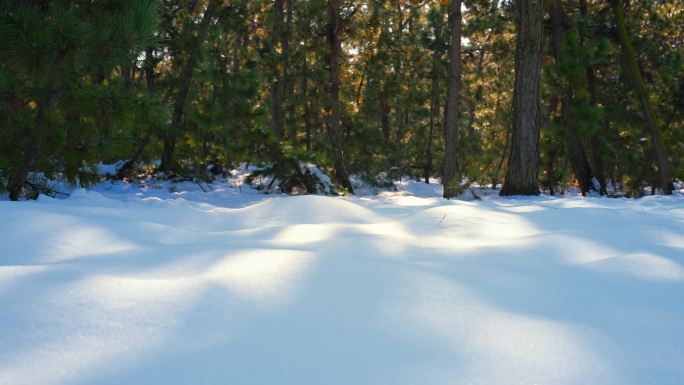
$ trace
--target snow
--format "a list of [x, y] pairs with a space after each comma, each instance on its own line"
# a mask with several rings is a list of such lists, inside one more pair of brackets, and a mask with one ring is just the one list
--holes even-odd
[[369, 196], [343, 197], [263, 195], [239, 183], [243, 176], [235, 174], [233, 179], [201, 187], [189, 182], [174, 185], [152, 180], [140, 185], [106, 182], [91, 190], [75, 189], [69, 198], [0, 203], [0, 385], [115, 384], [671, 384], [680, 384], [684, 371], [684, 202], [681, 197], [654, 196], [638, 200], [549, 196], [501, 199], [491, 190], [477, 190], [480, 199], [442, 201], [439, 186], [412, 182], [397, 183], [398, 191]]

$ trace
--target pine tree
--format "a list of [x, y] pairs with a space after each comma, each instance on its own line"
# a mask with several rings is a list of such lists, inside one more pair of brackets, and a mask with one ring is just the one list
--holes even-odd
[[335, 168], [335, 174], [339, 183], [351, 193], [353, 193], [353, 188], [351, 184], [344, 160], [343, 153], [343, 147], [341, 129], [341, 107], [339, 99], [340, 87], [340, 80], [339, 73], [341, 65], [340, 64], [342, 58], [341, 35], [345, 29], [345, 25], [351, 18], [358, 8], [354, 8], [349, 14], [345, 16], [341, 15], [342, 9], [339, 0], [328, 0], [327, 6], [328, 12], [328, 28], [327, 37], [329, 48], [329, 69], [330, 79], [329, 88], [331, 96], [330, 107], [328, 118], [328, 135], [332, 148], [332, 152]]
[[447, 74], [447, 92], [446, 113], [444, 133], [445, 150], [442, 181], [443, 187], [443, 197], [448, 199], [458, 194], [458, 189], [453, 185], [460, 184], [457, 173], [458, 168], [457, 159], [459, 99], [461, 84], [461, 33], [462, 29], [461, 12], [461, 0], [451, 0], [448, 9], [448, 18], [450, 33], [449, 60]]
[[625, 69], [631, 81], [631, 85], [637, 95], [643, 111], [645, 120], [650, 134], [653, 150], [653, 157], [658, 169], [659, 186], [665, 195], [672, 194], [673, 186], [666, 152], [662, 140], [662, 136], [659, 129], [654, 110], [648, 95], [636, 58], [629, 33], [627, 29], [621, 0], [611, 0], [611, 4], [613, 9], [618, 34], [625, 58], [626, 62]]
[[157, 23], [157, 15], [154, 3], [147, 1], [95, 2], [85, 1], [54, 2], [38, 5], [30, 2], [5, 0], [0, 5], [0, 94], [3, 95], [0, 139], [0, 178], [6, 180], [10, 198], [16, 200], [34, 187], [29, 177], [33, 171], [49, 176], [61, 172], [70, 183], [86, 183], [94, 178], [93, 165], [98, 149], [98, 139], [104, 138], [109, 123], [132, 124], [135, 115], [141, 114], [148, 104], [131, 92], [127, 82], [122, 76], [145, 48], [153, 41]]
[[538, 159], [540, 104], [539, 97], [542, 47], [543, 35], [543, 0], [515, 1], [517, 33], [515, 71], [515, 83], [513, 105], [512, 151], [509, 159], [506, 179], [500, 194], [504, 195], [538, 195]]

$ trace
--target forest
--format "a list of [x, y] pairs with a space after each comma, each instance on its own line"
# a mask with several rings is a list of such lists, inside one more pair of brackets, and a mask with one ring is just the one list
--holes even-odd
[[684, 1], [673, 0], [0, 0], [0, 385], [521, 385], [683, 385], [684, 369]]
[[563, 194], [570, 189], [610, 196], [639, 196], [673, 192], [673, 182], [684, 178], [684, 5], [678, 0], [569, 0], [529, 1], [421, 0], [136, 0], [58, 1], [2, 0], [0, 7], [0, 187], [13, 199], [34, 198], [48, 187], [42, 181], [60, 178], [73, 185], [87, 186], [100, 180], [95, 165], [120, 162], [113, 179], [132, 180], [145, 176], [206, 182], [239, 163], [255, 165], [254, 176], [270, 176], [279, 183], [263, 187], [287, 193], [317, 193], [320, 180], [303, 165], [312, 164], [332, 177], [338, 193], [354, 193], [352, 179], [383, 187], [404, 176], [444, 184], [444, 197], [457, 196], [471, 185], [502, 187], [501, 194]]

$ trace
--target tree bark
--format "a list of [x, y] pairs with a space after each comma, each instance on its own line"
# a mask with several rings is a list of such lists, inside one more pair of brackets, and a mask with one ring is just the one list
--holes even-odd
[[[236, 74], [240, 72], [240, 51], [245, 43], [246, 37], [242, 30], [241, 30], [236, 33], [234, 38], [233, 47], [233, 53], [231, 69], [231, 74]], [[240, 0], [240, 10], [243, 14], [243, 19], [247, 14], [247, 0]], [[244, 18], [243, 21], [244, 24]]]
[[449, 59], [447, 75], [447, 96], [445, 126], [444, 133], [445, 145], [445, 149], [442, 180], [443, 188], [443, 197], [448, 199], [456, 195], [458, 189], [454, 188], [453, 184], [461, 181], [455, 180], [458, 167], [457, 163], [458, 107], [461, 82], [461, 32], [462, 28], [461, 15], [461, 0], [451, 0], [448, 11], [448, 20], [451, 32], [450, 37]]
[[[594, 177], [585, 152], [584, 148], [581, 143], [579, 132], [576, 124], [568, 119], [568, 112], [572, 107], [572, 95], [571, 90], [564, 90], [561, 99], [561, 110], [560, 121], [565, 125], [568, 132], [568, 153], [570, 162], [576, 179], [579, 183], [582, 195], [586, 195], [589, 191], [595, 191], [593, 181]], [[562, 50], [562, 46], [565, 34], [565, 14], [560, 0], [552, 0], [549, 13], [551, 21], [552, 31], [551, 39], [554, 56], [556, 63], [561, 64], [564, 60], [564, 56]]]
[[[476, 106], [476, 102], [481, 100], [477, 100], [483, 91], [483, 87], [482, 84], [478, 84], [475, 93], [471, 98], [469, 105], [468, 116], [466, 127], [466, 131], [469, 138], [473, 138], [475, 135], [474, 126]], [[485, 47], [482, 47], [478, 50], [479, 54], [476, 71], [476, 75], [475, 79], [478, 80], [482, 78], [484, 66]]]
[[[606, 180], [604, 172], [604, 165], [603, 156], [601, 148], [601, 140], [598, 133], [594, 132], [591, 136], [592, 170], [600, 185], [600, 195], [607, 195]], [[585, 64], [585, 70], [588, 90], [590, 94], [590, 106], [595, 107], [597, 104], [596, 78], [594, 69], [591, 64]], [[587, 17], [588, 13], [586, 0], [580, 0], [580, 14], [584, 23], [587, 24]], [[580, 28], [580, 43], [583, 47], [585, 36], [585, 28]]]
[[543, 0], [518, 0], [515, 4], [517, 34], [515, 64], [515, 82], [513, 100], [513, 121], [511, 150], [505, 182], [499, 195], [539, 195], [538, 176], [538, 160], [540, 107], [539, 102], [542, 45], [543, 37]]
[[390, 139], [390, 117], [389, 119], [390, 109], [388, 99], [388, 93], [387, 84], [385, 83], [381, 92], [379, 101], [381, 109], [381, 125], [383, 138], [386, 143], [389, 143]]
[[271, 122], [273, 135], [278, 139], [282, 139], [284, 135], [283, 110], [283, 103], [285, 94], [284, 73], [284, 65], [283, 61], [285, 48], [283, 45], [286, 41], [283, 36], [285, 34], [284, 27], [284, 0], [274, 0], [273, 10], [275, 19], [271, 38], [274, 45], [280, 44], [281, 54], [276, 56], [273, 60], [273, 65], [274, 79], [271, 88]]
[[[508, 155], [510, 145], [511, 137], [511, 129], [512, 129], [511, 125], [508, 125], [504, 144], [504, 151], [503, 151], [495, 172], [492, 178], [492, 189], [495, 189], [497, 187], [498, 179], [500, 172], [502, 168], [507, 155]], [[497, 106], [499, 104], [497, 101]]]
[[287, 122], [286, 122], [288, 137], [292, 145], [296, 147], [297, 139], [297, 125], [292, 121], [295, 117], [295, 107], [294, 100], [295, 84], [290, 70], [292, 65], [291, 56], [289, 45], [293, 30], [293, 0], [288, 0], [286, 8], [286, 32], [282, 34], [283, 56], [284, 68], [283, 72], [285, 93], [284, 102], [286, 106], [287, 114]]
[[308, 75], [309, 77], [306, 54], [303, 59], [302, 68], [302, 79], [301, 92], [303, 96], [303, 102], [304, 112], [305, 136], [305, 147], [306, 151], [311, 151], [312, 127], [311, 115], [310, 98], [308, 87]]
[[339, 79], [339, 74], [341, 51], [341, 47], [340, 34], [343, 28], [340, 15], [339, 0], [328, 0], [327, 5], [329, 20], [327, 38], [330, 51], [329, 54], [330, 96], [331, 98], [329, 116], [329, 121], [327, 127], [328, 134], [331, 144], [337, 182], [353, 194], [353, 189], [345, 165], [343, 157], [343, 147], [341, 131], [341, 110], [339, 98], [339, 92], [340, 88]]
[[430, 99], [430, 116], [427, 143], [425, 153], [424, 179], [426, 184], [429, 184], [429, 178], [432, 172], [433, 162], [432, 146], [434, 135], [434, 128], [439, 120], [440, 110], [440, 93], [439, 86], [440, 60], [442, 53], [442, 47], [441, 43], [443, 22], [442, 10], [438, 7], [437, 10], [439, 19], [435, 21], [434, 28], [435, 39], [432, 54], [431, 86]]
[[623, 50], [626, 61], [626, 69], [631, 80], [632, 86], [639, 99], [651, 137], [653, 149], [653, 157], [658, 169], [658, 174], [659, 186], [665, 195], [671, 195], [674, 187], [669, 168], [666, 151], [662, 143], [661, 136], [656, 121], [656, 117], [637, 63], [636, 57], [626, 25], [621, 0], [611, 0], [611, 4], [613, 9], [619, 37]]

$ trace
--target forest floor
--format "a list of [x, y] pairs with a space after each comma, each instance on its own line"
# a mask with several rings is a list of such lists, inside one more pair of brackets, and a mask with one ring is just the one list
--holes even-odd
[[342, 385], [493, 384], [681, 384], [684, 377], [684, 198], [652, 196], [637, 200], [581, 197], [501, 199], [493, 191], [481, 190], [482, 200], [441, 200], [439, 186], [410, 182], [399, 184], [399, 191], [348, 197], [264, 195], [240, 185], [234, 182], [201, 187], [188, 183], [169, 186], [162, 183], [140, 186], [104, 183], [89, 191], [75, 190], [67, 200], [42, 197], [36, 201], [0, 203], [0, 385], [115, 384], [338, 384]]

